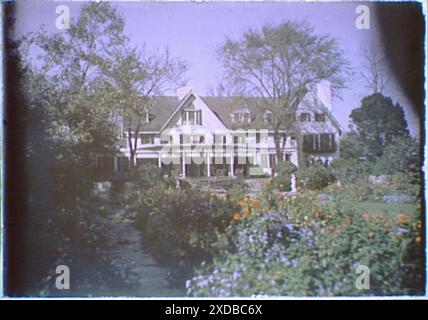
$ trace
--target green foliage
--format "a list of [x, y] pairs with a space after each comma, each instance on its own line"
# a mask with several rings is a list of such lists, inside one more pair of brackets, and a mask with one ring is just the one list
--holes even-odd
[[[273, 25], [268, 24], [259, 29], [251, 29], [245, 32], [237, 39], [227, 39], [219, 47], [217, 51], [220, 60], [224, 66], [226, 75], [220, 89], [230, 95], [240, 95], [245, 94], [263, 97], [261, 105], [267, 111], [272, 113], [271, 125], [274, 131], [274, 139], [278, 158], [282, 153], [280, 128], [289, 127], [294, 119], [289, 115], [294, 113], [299, 103], [307, 93], [307, 88], [314, 86], [322, 79], [328, 79], [335, 90], [344, 87], [348, 64], [336, 40], [326, 35], [321, 35], [314, 31], [314, 27], [307, 23], [294, 21], [287, 21], [281, 24]], [[255, 121], [265, 121], [260, 118]], [[293, 66], [291, 71], [289, 66]]]
[[153, 164], [143, 164], [145, 165], [140, 165], [137, 169], [138, 184], [142, 187], [148, 188], [153, 187], [159, 183], [164, 184], [165, 182], [163, 178], [162, 171], [157, 165]]
[[209, 193], [168, 189], [161, 187], [156, 187], [140, 192], [136, 220], [137, 226], [141, 231], [146, 244], [160, 261], [168, 263], [179, 263], [187, 265], [199, 264], [205, 260], [209, 260], [217, 250], [213, 245], [216, 241], [218, 234], [223, 232], [227, 225], [231, 222], [233, 213], [240, 208], [224, 197]]
[[130, 48], [125, 47], [118, 50], [114, 51], [115, 60], [111, 67], [109, 74], [112, 83], [111, 94], [112, 99], [116, 102], [115, 112], [123, 119], [124, 124], [128, 131], [128, 143], [130, 151], [131, 164], [135, 164], [136, 149], [139, 132], [144, 129], [145, 122], [144, 121], [146, 113], [151, 112], [152, 108], [156, 107], [156, 97], [163, 94], [169, 89], [179, 87], [185, 83], [184, 76], [188, 68], [187, 63], [181, 59], [172, 57], [167, 48], [164, 52], [158, 51], [150, 52], [146, 49]]
[[390, 98], [378, 93], [362, 98], [361, 107], [353, 110], [350, 116], [357, 129], [357, 133], [359, 138], [365, 146], [365, 155], [370, 159], [382, 155], [384, 147], [390, 143], [394, 137], [402, 136], [404, 137], [408, 136], [407, 124], [402, 107], [398, 103], [394, 104]]
[[270, 191], [276, 190], [281, 192], [284, 191], [291, 191], [291, 181], [292, 175], [297, 171], [297, 167], [293, 163], [289, 162], [281, 161], [274, 166], [273, 171], [276, 175], [270, 180], [270, 184], [268, 187]]
[[[373, 216], [369, 213], [356, 212], [350, 205], [333, 205], [315, 209], [319, 204], [313, 196], [302, 195], [303, 199], [296, 198], [287, 202], [283, 210], [264, 213], [259, 212], [229, 226], [227, 234], [228, 241], [234, 243], [234, 249], [217, 256], [212, 265], [200, 268], [194, 277], [186, 282], [187, 293], [192, 296], [243, 296], [262, 295], [321, 296], [344, 295], [380, 295], [422, 293], [423, 289], [422, 275], [423, 269], [421, 239], [421, 226], [416, 217], [404, 216], [389, 220], [382, 216]], [[370, 290], [360, 290], [355, 287], [357, 265], [367, 265], [370, 269]]]
[[281, 176], [285, 176], [293, 174], [297, 171], [297, 167], [291, 162], [287, 161], [281, 161], [274, 166], [273, 170], [277, 175]]
[[394, 137], [391, 141], [385, 148], [382, 156], [377, 158], [373, 168], [373, 173], [377, 175], [386, 174], [393, 174], [397, 172], [407, 173], [408, 172], [418, 172], [421, 165], [420, 151], [420, 147], [416, 140], [410, 137], [407, 136], [403, 137]]
[[420, 196], [421, 184], [419, 178], [419, 173], [409, 172], [405, 173], [399, 172], [392, 176], [392, 179], [389, 187], [393, 190], [394, 194], [403, 194], [418, 197]]
[[319, 190], [325, 187], [334, 181], [335, 177], [330, 168], [326, 167], [322, 164], [315, 163], [315, 164], [309, 166], [305, 168], [299, 169], [297, 172], [297, 178], [299, 182], [301, 182], [303, 187], [312, 190]]
[[363, 142], [355, 132], [351, 132], [349, 133], [345, 133], [341, 139], [340, 142], [340, 157], [346, 159], [358, 159], [365, 156], [365, 146]]
[[337, 180], [338, 180], [342, 183], [350, 183], [355, 182], [360, 179], [367, 176], [371, 173], [372, 169], [372, 163], [367, 160], [361, 160], [357, 158], [348, 158], [340, 157], [332, 162], [331, 165], [334, 174]]

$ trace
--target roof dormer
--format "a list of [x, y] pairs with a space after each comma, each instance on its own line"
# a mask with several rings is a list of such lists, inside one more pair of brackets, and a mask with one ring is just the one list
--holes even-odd
[[145, 112], [144, 117], [144, 123], [148, 124], [149, 123], [155, 118], [155, 115], [149, 112]]
[[263, 119], [265, 123], [272, 123], [273, 115], [272, 111], [266, 110], [263, 115]]
[[250, 123], [251, 121], [251, 113], [249, 109], [245, 107], [245, 108], [235, 111], [231, 114], [231, 117], [232, 123]]

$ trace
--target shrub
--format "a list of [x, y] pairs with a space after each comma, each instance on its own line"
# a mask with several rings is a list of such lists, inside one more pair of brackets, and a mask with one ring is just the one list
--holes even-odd
[[273, 171], [275, 174], [271, 181], [271, 188], [275, 189], [279, 191], [291, 191], [291, 176], [297, 171], [297, 167], [292, 163], [287, 161], [287, 162], [282, 161], [280, 162], [274, 166]]
[[366, 160], [340, 158], [333, 161], [331, 165], [336, 179], [343, 183], [352, 183], [358, 180], [362, 177], [367, 177], [371, 172], [372, 163]]
[[373, 174], [377, 175], [386, 174], [390, 175], [399, 172], [406, 173], [410, 171], [415, 172], [419, 171], [421, 164], [420, 151], [418, 143], [410, 137], [395, 137], [385, 148], [382, 155], [376, 159], [373, 169]]
[[[348, 207], [326, 207], [312, 212], [304, 211], [304, 217], [294, 212], [276, 211], [265, 213], [256, 213], [232, 224], [225, 235], [233, 235], [234, 249], [223, 254], [214, 259], [213, 265], [200, 268], [194, 277], [186, 282], [187, 291], [190, 296], [240, 296], [263, 295], [290, 295], [294, 296], [311, 295], [325, 296], [338, 295], [378, 295], [422, 293], [423, 287], [422, 277], [421, 223], [409, 216], [401, 216], [396, 220], [388, 220], [383, 216], [373, 216], [368, 213], [361, 214]], [[358, 265], [367, 265], [370, 269], [370, 290], [363, 291], [356, 288], [356, 269]]]
[[287, 161], [281, 161], [274, 166], [274, 171], [277, 175], [281, 176], [285, 176], [290, 175], [296, 172], [297, 171], [297, 167], [291, 162]]
[[190, 266], [197, 265], [205, 260], [209, 260], [216, 251], [215, 243], [219, 233], [223, 232], [232, 219], [233, 215], [239, 208], [238, 204], [234, 204], [228, 198], [204, 192], [187, 191], [157, 187], [141, 193], [136, 219], [137, 227], [142, 231], [143, 239], [150, 250], [160, 262]]
[[152, 164], [143, 164], [145, 165], [140, 165], [137, 169], [137, 173], [138, 183], [141, 187], [145, 188], [149, 188], [154, 186], [157, 184], [161, 183], [165, 183], [163, 178], [161, 169], [156, 165]]
[[302, 183], [303, 187], [312, 190], [319, 190], [325, 187], [335, 180], [335, 177], [330, 169], [321, 164], [313, 164], [313, 165], [297, 170], [297, 176], [298, 180]]
[[411, 172], [405, 173], [398, 172], [392, 176], [392, 179], [390, 185], [391, 189], [397, 194], [403, 194], [416, 197], [420, 196], [421, 183], [419, 180], [419, 174]]

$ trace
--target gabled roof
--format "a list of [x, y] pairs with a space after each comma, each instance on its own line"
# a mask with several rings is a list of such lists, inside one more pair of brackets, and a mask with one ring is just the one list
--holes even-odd
[[[154, 103], [150, 111], [154, 116], [153, 120], [148, 123], [143, 123], [141, 127], [141, 131], [151, 131], [158, 132], [166, 122], [171, 116], [180, 104], [180, 100], [175, 96], [161, 96], [155, 98]], [[128, 130], [127, 126], [128, 122], [124, 120], [124, 131]], [[134, 124], [134, 121], [130, 122]]]
[[[261, 100], [256, 98], [232, 97], [216, 97], [210, 96], [202, 97], [198, 96], [215, 114], [228, 129], [262, 129], [272, 129], [271, 125], [263, 121], [263, 116], [266, 110], [261, 105]], [[157, 132], [161, 131], [170, 120], [178, 111], [187, 98], [180, 100], [175, 96], [162, 96], [155, 98], [155, 102], [150, 111], [154, 116], [153, 120], [148, 123], [142, 123], [141, 131], [149, 131]], [[309, 104], [315, 103], [315, 109], [324, 111], [337, 129], [341, 131], [340, 125], [328, 109], [324, 107], [321, 101], [317, 97], [311, 96], [316, 99], [311, 103], [309, 99], [302, 103]], [[251, 113], [252, 121], [248, 123], [238, 122], [233, 122], [231, 114], [247, 108]], [[127, 130], [125, 121], [125, 130]]]

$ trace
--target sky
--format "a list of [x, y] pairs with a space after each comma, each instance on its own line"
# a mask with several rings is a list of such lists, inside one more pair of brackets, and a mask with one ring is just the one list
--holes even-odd
[[[332, 100], [332, 111], [344, 130], [348, 130], [350, 113], [352, 109], [359, 107], [361, 100], [369, 91], [358, 74], [363, 70], [364, 61], [361, 55], [361, 47], [380, 38], [379, 29], [376, 24], [375, 13], [370, 3], [366, 3], [370, 9], [370, 29], [357, 29], [355, 22], [357, 17], [356, 8], [360, 3], [312, 3], [278, 2], [223, 2], [219, 3], [207, 2], [175, 2], [171, 3], [117, 2], [112, 3], [125, 18], [125, 32], [135, 46], [145, 44], [148, 49], [159, 50], [168, 47], [172, 55], [180, 57], [189, 62], [190, 68], [187, 77], [195, 92], [200, 95], [207, 95], [209, 88], [217, 85], [223, 74], [222, 66], [215, 53], [215, 49], [228, 37], [237, 39], [250, 28], [257, 29], [266, 24], [279, 24], [288, 20], [306, 21], [313, 25], [317, 34], [330, 36], [336, 39], [346, 58], [351, 64], [354, 74], [347, 79], [347, 88], [340, 91], [339, 96]], [[55, 22], [58, 15], [54, 12], [57, 6], [64, 4], [70, 8], [71, 17], [77, 19], [83, 2], [72, 2], [58, 1], [52, 2], [26, 1], [17, 3], [15, 32], [16, 36], [40, 29], [43, 24], [48, 32], [62, 32], [55, 27]], [[403, 106], [411, 133], [416, 136], [419, 131], [417, 116], [410, 105], [410, 101], [404, 94], [392, 77], [388, 82], [389, 89], [384, 94], [391, 96], [393, 100]]]

